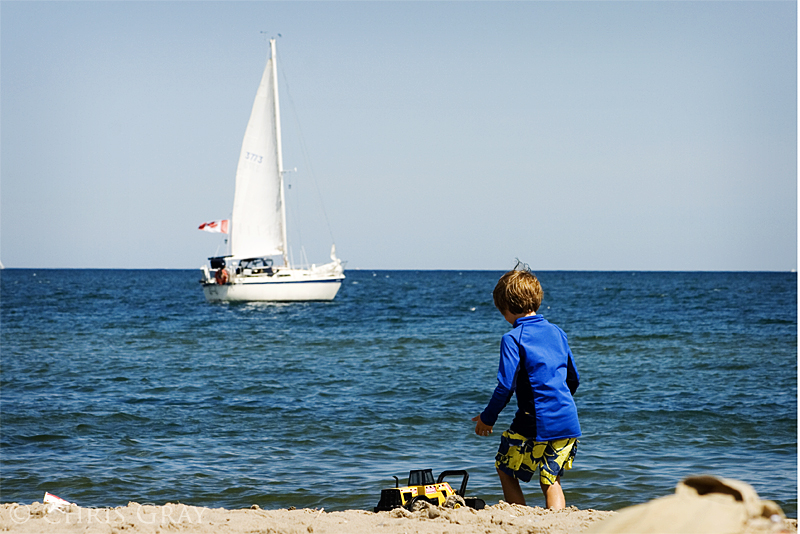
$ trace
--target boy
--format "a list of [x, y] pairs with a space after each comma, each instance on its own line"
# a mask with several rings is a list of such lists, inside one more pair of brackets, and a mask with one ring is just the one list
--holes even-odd
[[525, 499], [518, 480], [528, 482], [538, 467], [540, 484], [548, 508], [557, 509], [565, 508], [566, 504], [560, 481], [565, 469], [570, 469], [577, 450], [577, 439], [581, 434], [573, 395], [579, 384], [579, 377], [565, 333], [536, 313], [542, 301], [542, 290], [539, 282], [526, 266], [519, 270], [519, 264], [514, 270], [506, 273], [499, 280], [493, 292], [494, 305], [514, 328], [502, 337], [498, 384], [486, 409], [472, 420], [476, 422], [475, 433], [483, 436], [490, 435], [499, 414], [516, 391], [518, 409], [509, 429], [503, 433], [495, 462], [506, 502], [525, 505]]

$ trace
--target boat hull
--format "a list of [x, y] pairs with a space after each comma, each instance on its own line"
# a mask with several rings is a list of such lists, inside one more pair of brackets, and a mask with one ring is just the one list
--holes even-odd
[[289, 280], [285, 281], [277, 279], [261, 280], [235, 280], [231, 283], [219, 284], [212, 282], [203, 282], [203, 288], [206, 299], [210, 302], [234, 302], [257, 301], [283, 302], [288, 301], [329, 301], [334, 299], [341, 285], [343, 278], [324, 278], [312, 280]]

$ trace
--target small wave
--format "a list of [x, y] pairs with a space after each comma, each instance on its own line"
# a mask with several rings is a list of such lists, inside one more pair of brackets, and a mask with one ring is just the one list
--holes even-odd
[[23, 441], [36, 443], [40, 442], [44, 442], [57, 441], [71, 439], [70, 436], [55, 434], [39, 434], [41, 435], [25, 436], [18, 437]]
[[104, 422], [117, 422], [150, 421], [150, 418], [136, 415], [124, 412], [117, 412], [103, 417]]

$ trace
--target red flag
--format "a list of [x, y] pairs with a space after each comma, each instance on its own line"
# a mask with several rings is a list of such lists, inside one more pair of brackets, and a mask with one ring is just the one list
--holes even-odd
[[208, 222], [201, 224], [198, 229], [209, 232], [218, 233], [228, 233], [228, 220], [222, 220], [216, 221]]

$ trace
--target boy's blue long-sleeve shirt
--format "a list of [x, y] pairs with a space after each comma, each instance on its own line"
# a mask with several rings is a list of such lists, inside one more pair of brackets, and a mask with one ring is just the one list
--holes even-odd
[[558, 327], [548, 322], [540, 314], [516, 319], [514, 328], [502, 337], [498, 384], [488, 405], [480, 417], [484, 424], [493, 426], [502, 410], [516, 391], [518, 409], [510, 428], [514, 432], [539, 441], [579, 437], [581, 433], [576, 407], [572, 396], [579, 385], [579, 377], [565, 333]]

